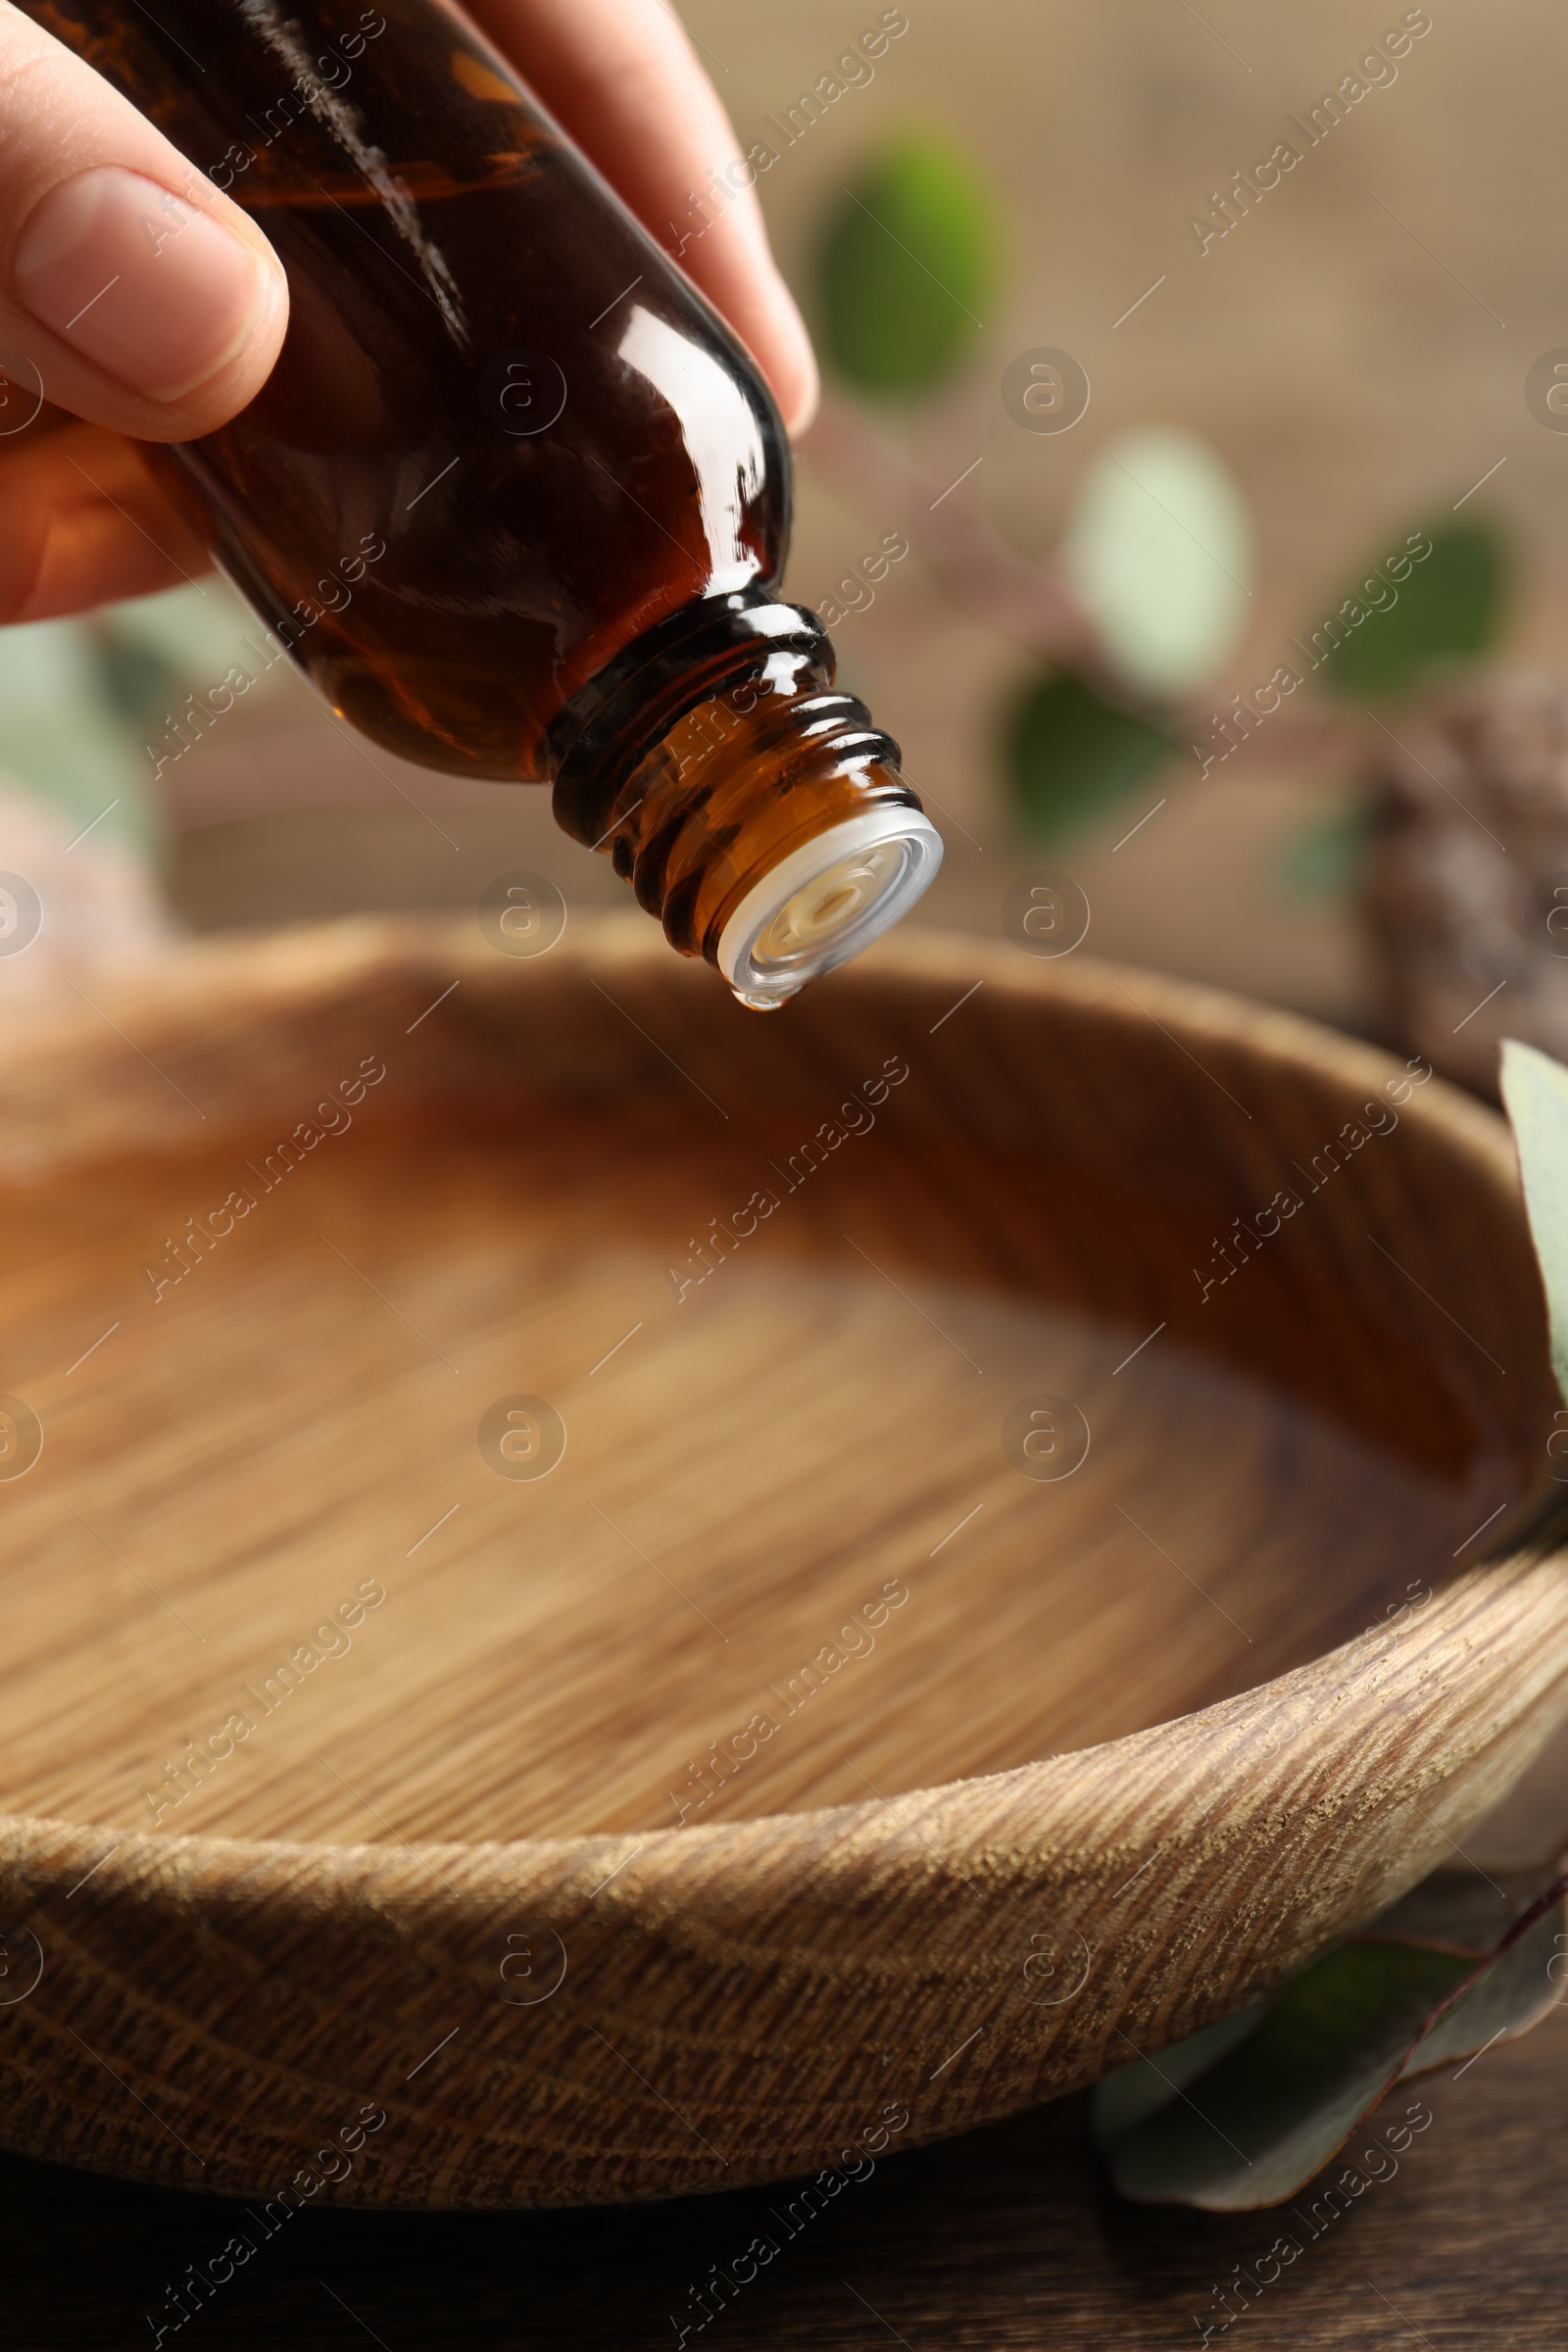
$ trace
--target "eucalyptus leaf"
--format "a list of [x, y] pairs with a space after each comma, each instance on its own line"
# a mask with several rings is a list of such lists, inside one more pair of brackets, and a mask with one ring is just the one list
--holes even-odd
[[1120, 2142], [1112, 2156], [1112, 2175], [1120, 2193], [1138, 2202], [1179, 2202], [1213, 2210], [1249, 2209], [1284, 2201], [1320, 2170], [1395, 2080], [1427, 2016], [1462, 1984], [1476, 1965], [1473, 1956], [1391, 1943], [1351, 1942], [1321, 1958], [1283, 1987], [1258, 2030], [1241, 2047]]
[[1488, 1961], [1450, 2007], [1429, 2022], [1400, 2071], [1404, 2080], [1479, 2053], [1498, 2038], [1519, 2036], [1533, 2026], [1557, 2002], [1557, 1987], [1548, 1973], [1560, 1953], [1565, 1912], [1559, 1899], [1498, 1956]]
[[1233, 649], [1246, 622], [1252, 562], [1251, 531], [1245, 502], [1233, 478], [1216, 454], [1197, 435], [1173, 429], [1147, 429], [1116, 436], [1100, 450], [1080, 483], [1060, 550], [1061, 566], [1098, 630], [1108, 660], [1135, 689], [1153, 696], [1183, 694], [1213, 673]]
[[[1115, 2186], [1134, 2201], [1181, 2203], [1210, 2210], [1248, 2210], [1283, 2202], [1306, 2185], [1396, 2081], [1480, 2052], [1497, 2038], [1527, 2031], [1556, 1998], [1550, 1976], [1563, 1925], [1562, 1881], [1529, 1903], [1494, 1943], [1477, 1949], [1476, 1937], [1494, 1936], [1511, 1905], [1481, 1873], [1441, 1871], [1374, 1927], [1318, 1959], [1280, 1989], [1257, 2022], [1217, 2058], [1211, 2027], [1198, 2068], [1190, 2060], [1197, 2037], [1105, 2081], [1095, 2093], [1097, 2139], [1108, 2150]], [[1130, 2082], [1141, 2070], [1161, 2080], [1157, 2097], [1152, 2081]]]
[[1011, 792], [1026, 828], [1038, 834], [1058, 837], [1090, 822], [1126, 797], [1169, 757], [1175, 746], [1158, 726], [1109, 703], [1072, 672], [1051, 672], [1026, 687], [1007, 717], [1003, 754]]
[[156, 837], [157, 819], [139, 741], [125, 728], [104, 673], [93, 622], [64, 617], [0, 630], [0, 770], [20, 780], [58, 810], [74, 834], [92, 824], [95, 842], [139, 850]]
[[1091, 2109], [1091, 2135], [1098, 2150], [1106, 2154], [1140, 2125], [1182, 2094], [1188, 2084], [1215, 2065], [1259, 2028], [1271, 2005], [1266, 1995], [1161, 2051], [1157, 2060], [1142, 2060], [1116, 2070], [1097, 2083]]
[[220, 679], [229, 664], [240, 658], [242, 638], [257, 631], [256, 615], [224, 578], [214, 573], [205, 580], [107, 607], [99, 616], [106, 631], [119, 643], [162, 662], [172, 673], [195, 683]]
[[1560, 1394], [1568, 1403], [1568, 1070], [1547, 1054], [1527, 1044], [1509, 1038], [1501, 1049], [1501, 1092], [1518, 1152], [1531, 1235], [1546, 1298], [1552, 1368]]
[[[1321, 667], [1325, 683], [1339, 695], [1361, 700], [1402, 693], [1429, 674], [1489, 652], [1500, 634], [1507, 593], [1507, 553], [1499, 534], [1482, 523], [1470, 521], [1408, 534], [1399, 557], [1392, 564], [1384, 558], [1317, 625], [1310, 635], [1314, 667]], [[1403, 561], [1410, 564], [1402, 580], [1395, 576]]]
[[980, 315], [997, 276], [1001, 239], [998, 209], [978, 171], [956, 147], [932, 134], [909, 132], [888, 147], [845, 194], [831, 217], [820, 252], [819, 280], [823, 341], [836, 369], [851, 382], [874, 393], [909, 396], [925, 392], [954, 370], [980, 326]]
[[1278, 862], [1278, 880], [1283, 893], [1297, 902], [1332, 902], [1346, 898], [1359, 883], [1373, 839], [1375, 810], [1367, 795], [1358, 791], [1313, 808], [1282, 845]]

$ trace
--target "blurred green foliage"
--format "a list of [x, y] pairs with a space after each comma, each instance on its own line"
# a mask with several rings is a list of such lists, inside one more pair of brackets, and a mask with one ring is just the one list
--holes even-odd
[[1175, 697], [1211, 678], [1233, 650], [1245, 626], [1251, 595], [1252, 536], [1246, 501], [1228, 469], [1204, 440], [1185, 430], [1157, 426], [1115, 434], [1095, 451], [1076, 481], [1059, 550], [1062, 569], [1098, 631], [1103, 657], [1138, 697]]
[[[1005, 786], [1017, 818], [1032, 833], [1060, 838], [1097, 820], [1138, 789], [1200, 718], [1183, 705], [1202, 692], [1245, 630], [1251, 591], [1253, 542], [1245, 500], [1220, 458], [1193, 433], [1157, 423], [1084, 445], [1060, 536], [1057, 564], [1096, 632], [1100, 685], [1059, 667], [1032, 676], [1013, 693], [999, 734]], [[915, 403], [941, 386], [969, 353], [1000, 273], [1004, 238], [997, 205], [979, 166], [941, 133], [911, 127], [882, 146], [831, 210], [818, 255], [817, 292], [822, 343], [837, 373], [858, 392]], [[1376, 564], [1312, 631], [1316, 673], [1328, 693], [1364, 703], [1406, 693], [1494, 649], [1506, 618], [1511, 564], [1503, 535], [1482, 519], [1444, 519]], [[1353, 887], [1366, 843], [1367, 809], [1352, 791], [1311, 818], [1284, 849], [1278, 880], [1292, 898], [1334, 898]]]
[[1112, 705], [1079, 677], [1068, 671], [1053, 671], [1027, 685], [1007, 715], [1004, 739], [1004, 763], [1016, 808], [1028, 830], [1057, 838], [1090, 821], [1130, 793], [1165, 760], [1175, 748], [1167, 733], [1151, 721]]
[[[1324, 662], [1322, 674], [1330, 690], [1346, 698], [1372, 699], [1403, 694], [1437, 672], [1491, 652], [1500, 635], [1508, 590], [1508, 553], [1499, 532], [1477, 520], [1430, 530], [1431, 554], [1413, 564], [1404, 580], [1382, 582], [1378, 567], [1340, 604], [1339, 612], [1349, 620], [1352, 606], [1362, 612]], [[1375, 584], [1395, 589], [1396, 600], [1379, 607], [1363, 593]]]
[[1518, 1152], [1530, 1229], [1546, 1302], [1552, 1367], [1562, 1398], [1568, 1404], [1568, 1071], [1557, 1059], [1515, 1038], [1502, 1046], [1501, 1092]]
[[146, 848], [157, 834], [157, 818], [146, 763], [111, 686], [105, 653], [111, 641], [103, 622], [85, 619], [40, 622], [0, 630], [0, 770], [54, 806], [74, 833], [91, 826], [96, 841]]
[[1353, 791], [1333, 798], [1312, 812], [1284, 842], [1279, 855], [1278, 883], [1285, 898], [1305, 904], [1343, 899], [1358, 885], [1370, 845], [1374, 811], [1364, 792]]
[[102, 609], [94, 613], [0, 629], [0, 773], [55, 807], [74, 831], [90, 827], [94, 842], [154, 854], [162, 844], [162, 808], [148, 743], [166, 741], [169, 722], [186, 696], [220, 679], [240, 654], [240, 636], [256, 624], [232, 588], [217, 579]]
[[823, 339], [836, 369], [852, 384], [875, 394], [910, 397], [924, 393], [953, 371], [980, 328], [977, 313], [996, 283], [1002, 238], [998, 210], [986, 183], [964, 156], [937, 135], [910, 131], [886, 147], [833, 210], [821, 250], [819, 275]]

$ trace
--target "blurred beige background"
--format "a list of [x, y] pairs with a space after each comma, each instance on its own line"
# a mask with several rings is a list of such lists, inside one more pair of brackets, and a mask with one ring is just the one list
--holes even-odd
[[[1329, 0], [1296, 13], [1244, 0], [907, 0], [908, 29], [765, 175], [760, 190], [783, 266], [809, 309], [813, 250], [825, 214], [884, 138], [909, 122], [947, 129], [990, 172], [1010, 220], [1008, 266], [965, 377], [921, 431], [956, 473], [977, 456], [988, 512], [1021, 554], [1046, 554], [1088, 461], [1110, 435], [1138, 424], [1176, 423], [1205, 435], [1237, 476], [1252, 509], [1259, 552], [1250, 629], [1215, 697], [1255, 685], [1373, 560], [1421, 520], [1460, 511], [1501, 517], [1518, 545], [1522, 578], [1508, 656], [1559, 664], [1568, 625], [1568, 440], [1534, 421], [1522, 396], [1530, 363], [1568, 338], [1568, 299], [1558, 248], [1568, 172], [1559, 109], [1568, 22], [1538, 0], [1430, 9], [1431, 30], [1232, 234], [1200, 256], [1185, 222], [1238, 168], [1250, 168], [1407, 12]], [[1201, 783], [1196, 761], [1176, 761], [1136, 806], [1168, 805], [1116, 852], [1130, 815], [1059, 852], [1018, 839], [1003, 815], [994, 744], [999, 695], [1029, 666], [1020, 648], [956, 609], [919, 561], [921, 517], [856, 501], [830, 479], [806, 443], [789, 591], [813, 604], [889, 529], [906, 530], [916, 552], [837, 633], [844, 676], [904, 745], [910, 778], [945, 811], [949, 865], [917, 919], [995, 930], [1005, 885], [1029, 866], [1066, 866], [1090, 895], [1093, 949], [1224, 982], [1351, 1025], [1379, 1026], [1351, 908], [1290, 883], [1286, 846], [1347, 780], [1332, 760], [1243, 752]], [[551, 873], [574, 906], [620, 901], [612, 876], [555, 833], [543, 792], [459, 789], [412, 769], [396, 776], [424, 813], [329, 727], [293, 683], [181, 764], [172, 883], [180, 913], [198, 928], [390, 905], [472, 905], [495, 871], [526, 864]], [[880, 10], [840, 0], [687, 0], [683, 12], [745, 142], [815, 81]], [[1081, 424], [1054, 438], [1021, 431], [1003, 410], [998, 384], [1009, 358], [1039, 344], [1068, 348], [1090, 373], [1094, 399]], [[274, 777], [309, 772], [323, 804], [310, 813], [246, 814]]]

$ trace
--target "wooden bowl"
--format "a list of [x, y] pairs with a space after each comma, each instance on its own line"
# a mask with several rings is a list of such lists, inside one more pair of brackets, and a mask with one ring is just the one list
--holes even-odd
[[1544, 1315], [1506, 1136], [1493, 1114], [1379, 1054], [1277, 1014], [1142, 973], [907, 934], [766, 1020], [743, 1011], [636, 916], [514, 958], [466, 927], [367, 922], [200, 947], [10, 1033], [3, 1085], [5, 1818], [0, 1825], [0, 2139], [33, 2155], [256, 2199], [442, 2207], [643, 2199], [849, 2167], [1060, 2093], [1235, 2008], [1446, 1859], [1568, 1712], [1568, 1583], [1542, 1542], [1496, 1546], [1550, 1493]]

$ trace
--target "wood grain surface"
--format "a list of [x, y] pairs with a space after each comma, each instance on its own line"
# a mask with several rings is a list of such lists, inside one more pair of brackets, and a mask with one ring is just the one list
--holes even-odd
[[[20, 2352], [98, 2352], [156, 2340], [149, 2321], [169, 2323], [168, 2293], [248, 2229], [259, 2248], [165, 2343], [226, 2352], [344, 2352], [378, 2343], [387, 2352], [670, 2352], [697, 2289], [766, 2230], [782, 2241], [780, 2255], [687, 2343], [687, 2352], [1193, 2352], [1227, 2284], [1234, 2325], [1210, 2343], [1272, 2352], [1561, 2352], [1568, 2265], [1562, 2215], [1568, 2200], [1568, 2018], [1555, 2013], [1523, 2042], [1499, 2045], [1455, 2081], [1450, 2069], [1414, 2085], [1432, 2118], [1390, 2177], [1386, 2154], [1356, 2173], [1367, 2183], [1332, 2225], [1268, 2214], [1221, 2215], [1119, 2205], [1089, 2153], [1081, 2095], [878, 2166], [789, 2241], [772, 2214], [781, 2193], [761, 2190], [574, 2214], [393, 2215], [304, 2210], [270, 2240], [227, 2202], [102, 2180], [16, 2157], [0, 2159], [0, 2243], [6, 2251], [6, 2340]], [[1242, 2297], [1237, 2270], [1251, 2273], [1283, 2228], [1292, 2229], [1302, 2252], [1260, 2297]], [[1376, 2117], [1349, 2156], [1380, 2141]]]
[[[0, 2135], [17, 2149], [209, 2191], [343, 2203], [576, 2203], [725, 2188], [951, 2133], [1066, 2088], [1236, 2006], [1446, 1857], [1568, 1710], [1568, 1596], [1556, 1558], [1495, 1540], [1544, 1488], [1551, 1411], [1539, 1295], [1505, 1139], [1490, 1115], [1360, 1047], [1151, 976], [922, 938], [894, 944], [762, 1022], [635, 919], [514, 959], [463, 927], [360, 924], [205, 949], [16, 1030], [2, 1053], [5, 1389], [43, 1429], [38, 1462], [0, 1486], [4, 1794]], [[566, 1440], [547, 1478], [510, 1476], [494, 1416], [542, 1398]], [[1088, 1445], [1070, 1477], [1036, 1478], [1012, 1424], [1045, 1396], [1060, 1442]], [[329, 2164], [362, 2110], [387, 2119]]]

